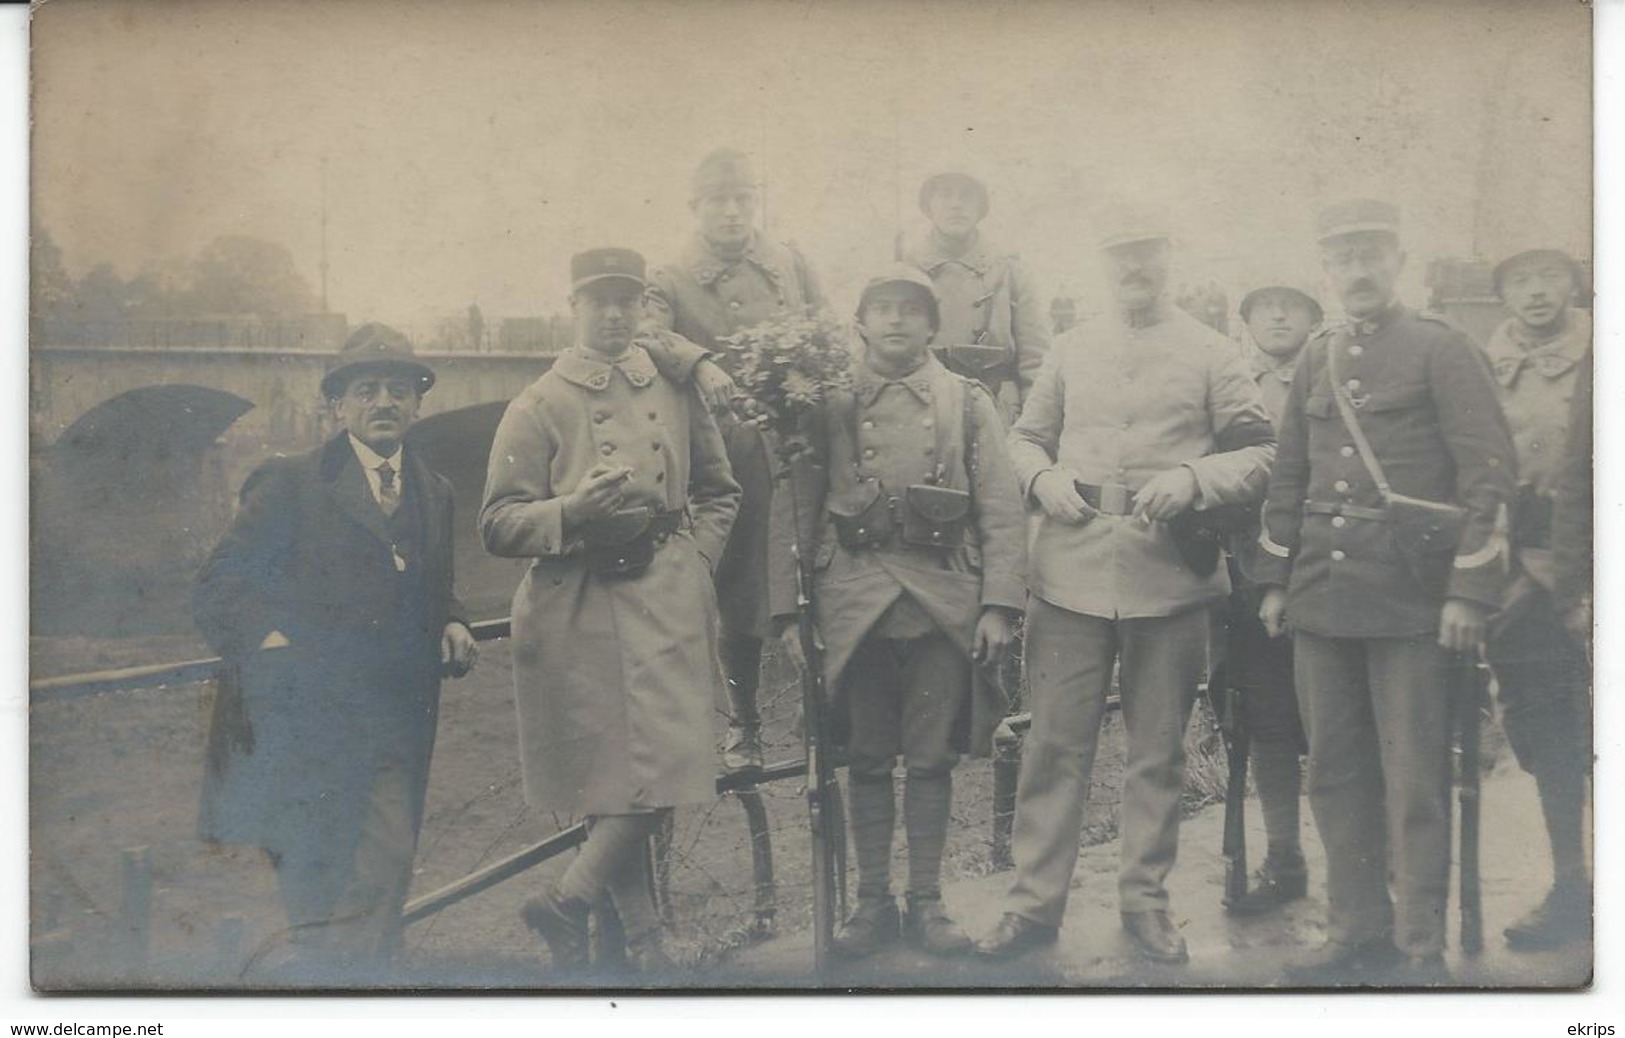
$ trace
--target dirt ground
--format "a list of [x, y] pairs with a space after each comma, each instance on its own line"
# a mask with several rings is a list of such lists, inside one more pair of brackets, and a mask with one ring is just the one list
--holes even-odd
[[[31, 902], [34, 984], [47, 990], [276, 988], [285, 984], [283, 921], [271, 871], [257, 851], [210, 848], [194, 838], [195, 813], [212, 689], [202, 684], [36, 703], [31, 712]], [[1104, 733], [1078, 877], [1080, 893], [1057, 951], [1014, 972], [932, 964], [898, 952], [825, 982], [856, 985], [977, 987], [1265, 984], [1291, 951], [1319, 941], [1325, 912], [1315, 896], [1277, 920], [1236, 926], [1218, 911], [1220, 815], [1211, 804], [1223, 763], [1203, 746], [1193, 754], [1180, 862], [1172, 882], [1178, 911], [1200, 963], [1184, 974], [1149, 976], [1119, 946], [1112, 898], [1123, 735], [1113, 714]], [[755, 891], [745, 813], [733, 795], [676, 812], [672, 836], [668, 947], [687, 969], [683, 983], [714, 987], [807, 986], [820, 982], [810, 974], [810, 893], [804, 788], [793, 779], [762, 786], [777, 880], [775, 920], [768, 937], [753, 932]], [[529, 811], [520, 794], [507, 644], [488, 643], [477, 674], [447, 686], [411, 897], [419, 898], [557, 832], [576, 820]], [[399, 969], [377, 983], [420, 989], [531, 989], [549, 986], [543, 953], [518, 918], [521, 902], [570, 861], [570, 852], [411, 925]], [[1485, 740], [1490, 772], [1486, 795], [1486, 933], [1497, 948], [1499, 927], [1538, 896], [1545, 867], [1539, 843], [1516, 835], [1539, 831], [1538, 809], [1491, 725]], [[992, 926], [1007, 879], [992, 864], [992, 774], [988, 761], [965, 761], [956, 772], [954, 820], [944, 875], [948, 902], [974, 930]], [[128, 640], [36, 639], [34, 677], [205, 655], [193, 638], [155, 637]], [[1488, 984], [1577, 984], [1590, 974], [1588, 948], [1534, 960], [1500, 955], [1466, 965], [1466, 975]], [[769, 762], [798, 757], [797, 685], [770, 659], [763, 686]], [[903, 876], [904, 849], [897, 840], [895, 876]], [[1254, 803], [1252, 847], [1263, 846]], [[148, 919], [144, 940], [129, 921]], [[1310, 832], [1305, 843], [1318, 858], [1318, 841]]]
[[[258, 852], [206, 847], [194, 835], [203, 746], [212, 699], [211, 686], [199, 684], [36, 703], [31, 712], [31, 863], [35, 985], [43, 988], [260, 986], [278, 984], [283, 922], [271, 871]], [[411, 896], [420, 897], [553, 834], [576, 820], [531, 812], [521, 798], [507, 642], [488, 643], [475, 675], [447, 685]], [[669, 885], [670, 951], [702, 976], [743, 943], [756, 918], [749, 832], [737, 797], [729, 796], [675, 813]], [[571, 859], [567, 854], [408, 927], [401, 976], [428, 986], [530, 986], [542, 982], [544, 957], [519, 918], [520, 903]], [[791, 935], [811, 925], [805, 787], [794, 779], [760, 787], [771, 836], [777, 889], [774, 932]], [[177, 636], [128, 639], [40, 638], [33, 645], [34, 677], [207, 656], [195, 638]], [[956, 770], [954, 821], [944, 875], [950, 884], [992, 873], [992, 777], [990, 761], [975, 759]], [[799, 686], [770, 659], [766, 668], [762, 704], [770, 763], [801, 755], [796, 721]], [[1085, 843], [1109, 839], [1116, 831], [1116, 790], [1121, 778], [1121, 738], [1114, 716], [1105, 734]], [[140, 876], [138, 847], [151, 868], [150, 921], [144, 957], [128, 925], [129, 875]], [[903, 875], [904, 850], [898, 839], [896, 875]]]

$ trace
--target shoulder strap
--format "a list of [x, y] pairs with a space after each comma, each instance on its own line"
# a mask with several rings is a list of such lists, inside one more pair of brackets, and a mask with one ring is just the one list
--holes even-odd
[[1352, 438], [1365, 466], [1375, 482], [1379, 492], [1385, 501], [1390, 497], [1390, 488], [1384, 472], [1359, 423], [1356, 410], [1342, 382], [1337, 365], [1335, 336], [1330, 336], [1327, 342], [1327, 360], [1328, 374], [1334, 398], [1343, 421]]
[[972, 340], [972, 345], [980, 345], [984, 343], [990, 331], [993, 317], [993, 304], [1000, 290], [1008, 279], [1009, 267], [1009, 257], [1001, 257], [998, 262], [999, 268], [998, 275], [990, 292], [984, 297], [980, 325]]

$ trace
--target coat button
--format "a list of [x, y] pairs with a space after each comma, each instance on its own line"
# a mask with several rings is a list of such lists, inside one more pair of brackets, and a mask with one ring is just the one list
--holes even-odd
[[601, 424], [607, 420], [610, 416], [609, 412], [601, 410], [594, 413], [593, 417], [593, 421], [598, 424]]
[[874, 447], [866, 447], [863, 452], [865, 458], [869, 458], [871, 459], [875, 457], [877, 452]]
[[1342, 457], [1352, 457], [1356, 452], [1356, 448], [1352, 445], [1345, 445], [1340, 448], [1339, 452]]
[[1340, 549], [1335, 549], [1330, 554], [1330, 558], [1334, 561], [1344, 561], [1347, 557], [1345, 552]]
[[658, 421], [657, 412], [653, 411], [648, 412], [648, 417], [650, 421]]
[[600, 446], [600, 453], [607, 456], [615, 452], [616, 446], [612, 443], [605, 443]]
[[729, 302], [729, 308], [736, 311], [740, 309], [741, 304], [738, 300], [734, 300]]
[[660, 441], [656, 441], [652, 443], [652, 450], [658, 451], [662, 449], [662, 445]]
[[1348, 349], [1349, 356], [1354, 357], [1358, 357], [1362, 355], [1364, 351], [1364, 347], [1358, 344], [1353, 344]]
[[934, 455], [935, 451], [933, 446], [926, 446], [924, 449], [924, 455], [929, 456]]
[[932, 428], [934, 424], [933, 418], [927, 417], [922, 420], [922, 427], [928, 429]]
[[1334, 527], [1339, 528], [1346, 526], [1347, 518], [1341, 515], [1332, 516], [1331, 523]]
[[1334, 490], [1340, 493], [1346, 493], [1350, 490], [1351, 484], [1346, 480], [1339, 480], [1334, 483]]
[[1346, 388], [1351, 392], [1356, 392], [1360, 390], [1363, 384], [1361, 380], [1357, 378], [1349, 378], [1346, 383]]
[[862, 423], [862, 428], [867, 429], [872, 429], [876, 426], [872, 419], [865, 419]]

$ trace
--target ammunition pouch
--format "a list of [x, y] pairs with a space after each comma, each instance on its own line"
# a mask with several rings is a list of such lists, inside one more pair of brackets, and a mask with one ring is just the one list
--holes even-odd
[[1458, 505], [1412, 497], [1390, 491], [1385, 501], [1396, 546], [1417, 579], [1425, 588], [1434, 593], [1442, 593], [1448, 584], [1449, 571], [1468, 518], [1468, 510]]
[[652, 562], [657, 546], [664, 543], [680, 526], [682, 512], [655, 512], [645, 506], [620, 511], [585, 528], [583, 532], [585, 565], [589, 573], [602, 577], [629, 577], [642, 573]]
[[838, 542], [845, 548], [854, 549], [873, 547], [886, 542], [893, 532], [892, 499], [884, 493], [878, 480], [857, 482], [852, 491], [830, 502], [828, 510], [834, 523]]
[[1197, 577], [1209, 577], [1216, 571], [1222, 550], [1232, 537], [1246, 533], [1252, 528], [1256, 515], [1256, 509], [1241, 505], [1224, 505], [1206, 510], [1189, 510], [1166, 522], [1169, 534], [1183, 562]]
[[933, 351], [941, 362], [951, 371], [963, 377], [974, 379], [993, 389], [1015, 377], [1015, 367], [1012, 350], [1004, 346], [980, 344], [958, 344], [933, 347]]
[[968, 491], [926, 484], [908, 486], [903, 497], [902, 521], [902, 540], [910, 545], [949, 549], [956, 549], [963, 543], [970, 515], [971, 495]]

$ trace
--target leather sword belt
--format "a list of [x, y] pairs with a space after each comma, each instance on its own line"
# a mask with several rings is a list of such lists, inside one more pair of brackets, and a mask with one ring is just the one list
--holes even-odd
[[644, 506], [617, 512], [607, 518], [589, 525], [583, 532], [585, 562], [589, 572], [599, 576], [631, 576], [643, 572], [652, 561], [656, 548], [662, 545], [686, 523], [687, 510], [657, 511]]
[[1101, 514], [1116, 516], [1125, 516], [1132, 513], [1134, 501], [1134, 489], [1124, 484], [1114, 483], [1095, 485], [1074, 481], [1075, 490], [1084, 501]]
[[1338, 503], [1326, 503], [1309, 501], [1303, 505], [1304, 514], [1315, 515], [1342, 516], [1351, 518], [1383, 522], [1390, 521], [1389, 511], [1382, 509], [1376, 509]]

